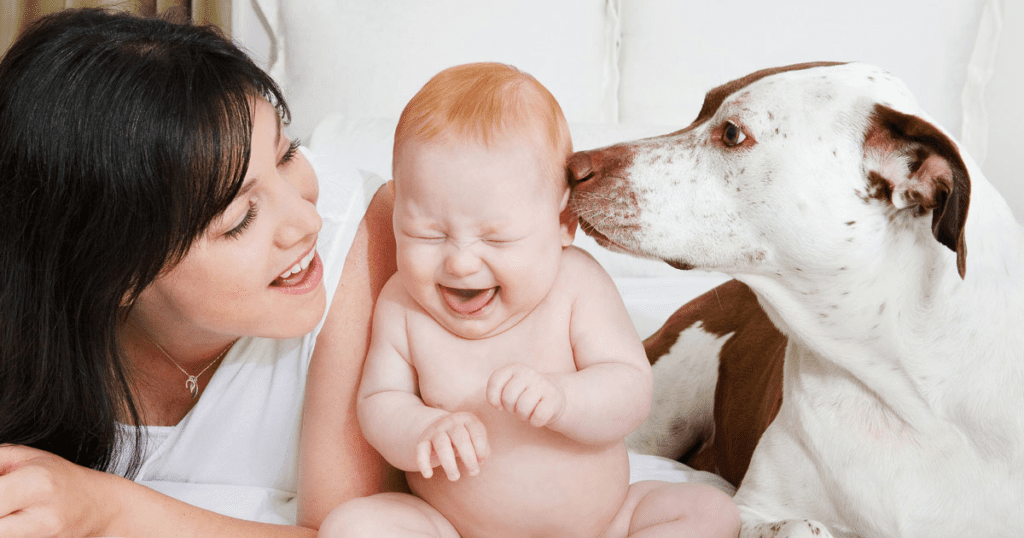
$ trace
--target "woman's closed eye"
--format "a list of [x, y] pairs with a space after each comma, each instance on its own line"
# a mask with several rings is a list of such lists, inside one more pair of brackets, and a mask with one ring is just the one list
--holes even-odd
[[225, 236], [232, 238], [238, 238], [251, 224], [256, 218], [258, 210], [258, 206], [255, 201], [250, 201], [248, 209], [241, 221], [231, 229], [225, 232]]
[[290, 162], [295, 156], [302, 141], [295, 139], [290, 142], [287, 149], [285, 153], [278, 162], [278, 166], [282, 166]]

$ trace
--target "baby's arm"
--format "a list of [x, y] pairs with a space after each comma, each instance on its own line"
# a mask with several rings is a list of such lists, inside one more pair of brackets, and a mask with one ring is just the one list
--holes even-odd
[[456, 456], [461, 459], [471, 476], [479, 473], [479, 464], [489, 451], [484, 426], [474, 414], [464, 412], [452, 413], [425, 405], [419, 395], [416, 371], [410, 362], [405, 316], [411, 300], [393, 277], [384, 287], [375, 307], [371, 340], [360, 386], [357, 407], [360, 425], [367, 440], [393, 466], [407, 472], [421, 472], [426, 479], [432, 477], [434, 467], [441, 465], [450, 480], [458, 480], [459, 472]]
[[523, 365], [511, 365], [495, 372], [490, 379], [487, 392], [489, 402], [496, 407], [512, 412], [536, 426], [545, 426], [583, 443], [602, 444], [622, 439], [645, 419], [650, 409], [653, 387], [651, 369], [641, 342], [610, 276], [587, 254], [575, 248], [565, 249], [562, 271], [555, 286], [565, 286], [572, 303], [569, 335], [577, 371], [569, 374], [541, 374]]

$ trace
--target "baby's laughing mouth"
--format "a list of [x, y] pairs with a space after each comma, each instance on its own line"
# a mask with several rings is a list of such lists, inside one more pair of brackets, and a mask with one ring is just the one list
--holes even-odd
[[437, 285], [440, 293], [448, 307], [457, 314], [465, 316], [476, 314], [489, 304], [496, 295], [499, 289], [498, 287], [494, 287], [485, 289], [464, 289], [452, 288], [441, 285]]

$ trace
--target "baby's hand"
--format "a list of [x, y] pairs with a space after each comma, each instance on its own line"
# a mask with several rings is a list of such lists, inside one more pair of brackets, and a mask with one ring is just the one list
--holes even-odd
[[486, 392], [488, 402], [495, 408], [513, 413], [518, 417], [536, 427], [546, 426], [558, 419], [565, 407], [565, 391], [548, 376], [522, 364], [512, 364], [496, 370], [490, 377]]
[[440, 465], [450, 481], [457, 481], [460, 477], [456, 454], [471, 476], [478, 475], [480, 468], [480, 462], [487, 457], [489, 450], [485, 426], [474, 414], [467, 412], [455, 412], [438, 419], [424, 430], [417, 444], [417, 463], [420, 471], [424, 478], [432, 478], [433, 467]]

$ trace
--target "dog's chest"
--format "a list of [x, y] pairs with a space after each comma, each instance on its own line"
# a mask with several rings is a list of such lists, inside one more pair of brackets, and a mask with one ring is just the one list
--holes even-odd
[[[855, 528], [874, 528], [878, 535], [905, 536], [899, 529], [934, 530], [929, 536], [952, 536], [950, 529], [960, 529], [968, 535], [993, 523], [987, 514], [1017, 514], [1021, 517], [1009, 527], [1024, 521], [1024, 474], [1019, 467], [1024, 458], [1024, 423], [1006, 398], [990, 393], [993, 386], [977, 386], [979, 379], [967, 375], [931, 387], [943, 397], [935, 401], [906, 388], [912, 385], [904, 372], [891, 370], [877, 374], [891, 378], [865, 382], [854, 379], [804, 356], [797, 376], [789, 378], [785, 397], [787, 404], [779, 419], [790, 433], [795, 432], [819, 461], [815, 463], [823, 489], [831, 492], [828, 502]], [[1007, 534], [1004, 526], [997, 535], [1020, 535], [1023, 529]], [[786, 361], [801, 356], [798, 349]]]

